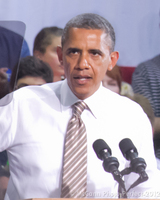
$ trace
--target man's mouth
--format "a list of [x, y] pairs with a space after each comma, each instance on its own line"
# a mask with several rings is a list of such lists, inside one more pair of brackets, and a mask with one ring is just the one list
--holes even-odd
[[84, 84], [88, 82], [91, 78], [90, 76], [75, 76], [74, 78], [78, 84]]
[[89, 76], [75, 76], [74, 79], [81, 79], [82, 80], [91, 79], [91, 77]]

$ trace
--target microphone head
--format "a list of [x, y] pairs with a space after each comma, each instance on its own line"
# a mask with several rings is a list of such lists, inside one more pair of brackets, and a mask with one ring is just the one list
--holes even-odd
[[127, 156], [128, 152], [131, 152], [132, 150], [132, 152], [137, 154], [138, 156], [138, 152], [136, 148], [132, 142], [129, 138], [126, 138], [120, 141], [122, 142], [119, 143], [119, 147], [124, 157], [128, 160], [129, 160], [129, 157]]
[[112, 154], [111, 151], [110, 147], [108, 146], [104, 140], [100, 139], [96, 140], [93, 144], [93, 148], [97, 156], [100, 160], [103, 160], [102, 153], [104, 150], [108, 150], [106, 151], [111, 155]]

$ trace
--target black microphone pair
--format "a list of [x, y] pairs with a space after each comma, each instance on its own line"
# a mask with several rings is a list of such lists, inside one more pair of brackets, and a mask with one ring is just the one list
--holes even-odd
[[[131, 163], [130, 163], [132, 171], [139, 174], [146, 168], [146, 164], [143, 158], [138, 158], [138, 152], [136, 148], [132, 142], [129, 138], [125, 138], [119, 143], [119, 147], [123, 155], [127, 160], [131, 161]], [[93, 148], [96, 154], [99, 159], [104, 161], [104, 165], [103, 163], [104, 169], [105, 171], [110, 172], [113, 170], [113, 167], [111, 167], [114, 163], [114, 166], [118, 168], [119, 166], [118, 160], [116, 158], [112, 157], [111, 156], [112, 153], [110, 148], [104, 140], [100, 139], [97, 139], [93, 144]], [[113, 163], [108, 162], [113, 159]]]
[[96, 140], [93, 144], [93, 148], [98, 158], [103, 161], [103, 167], [106, 172], [112, 173], [112, 174], [114, 178], [121, 186], [124, 191], [125, 191], [124, 181], [122, 180], [122, 176], [125, 175], [126, 175], [132, 172], [138, 173], [140, 176], [140, 178], [132, 184], [130, 188], [125, 192], [127, 192], [132, 188], [141, 183], [147, 180], [148, 180], [148, 176], [145, 171], [146, 165], [146, 163], [144, 159], [138, 157], [138, 152], [136, 148], [132, 142], [129, 138], [124, 138], [126, 139], [121, 140], [119, 144], [119, 147], [123, 155], [126, 159], [130, 161], [130, 167], [125, 169], [121, 171], [120, 173], [118, 169], [119, 165], [117, 158], [111, 156], [112, 154], [110, 147], [108, 146], [104, 140], [100, 139]]

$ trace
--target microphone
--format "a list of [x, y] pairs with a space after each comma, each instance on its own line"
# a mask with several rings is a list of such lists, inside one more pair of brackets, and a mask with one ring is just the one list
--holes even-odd
[[104, 140], [100, 139], [96, 140], [93, 144], [93, 148], [98, 158], [103, 161], [103, 167], [105, 171], [110, 173], [114, 174], [114, 171], [117, 171], [119, 166], [119, 163], [117, 159], [118, 158], [112, 157], [111, 156], [112, 153], [110, 147], [108, 146]]
[[146, 173], [145, 174], [145, 169], [147, 165], [146, 164], [145, 160], [143, 158], [139, 158], [138, 156], [138, 152], [136, 148], [132, 142], [129, 138], [126, 138], [120, 141], [122, 142], [119, 143], [119, 147], [123, 155], [127, 160], [131, 161], [130, 164], [130, 165], [132, 172], [139, 173], [137, 174], [144, 175], [148, 180], [148, 177]]

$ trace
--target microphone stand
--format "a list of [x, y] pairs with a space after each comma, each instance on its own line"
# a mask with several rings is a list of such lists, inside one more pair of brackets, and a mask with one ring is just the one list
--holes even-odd
[[124, 182], [122, 178], [122, 176], [120, 172], [118, 171], [114, 171], [116, 172], [112, 172], [114, 173], [112, 174], [115, 180], [119, 183], [118, 190], [118, 198], [127, 198], [127, 193]]
[[137, 165], [139, 169], [138, 171], [140, 172], [138, 172], [134, 170], [133, 169], [132, 167], [126, 168], [120, 172], [122, 176], [130, 174], [132, 172], [138, 173], [139, 174], [139, 178], [128, 188], [127, 192], [132, 188], [133, 188], [140, 184], [141, 183], [142, 183], [148, 180], [148, 176], [144, 169], [144, 167], [141, 162], [140, 165], [138, 162], [137, 164], [139, 165]]
[[127, 193], [124, 182], [122, 178], [122, 175], [118, 169], [119, 165], [119, 163], [117, 159], [118, 158], [112, 157], [108, 157], [110, 158], [104, 159], [103, 163], [103, 167], [105, 171], [112, 173], [112, 174], [114, 178], [114, 181], [115, 179], [118, 183], [119, 184], [118, 189], [118, 198], [127, 198]]

